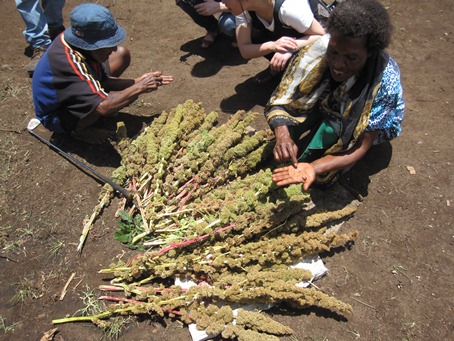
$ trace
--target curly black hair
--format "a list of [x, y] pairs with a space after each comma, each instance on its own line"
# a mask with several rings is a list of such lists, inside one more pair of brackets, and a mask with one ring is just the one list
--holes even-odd
[[366, 37], [367, 41], [366, 46], [370, 53], [375, 53], [384, 49], [389, 45], [391, 38], [392, 27], [389, 15], [387, 11], [381, 3], [377, 0], [344, 0], [335, 7], [328, 20], [327, 25], [327, 33], [337, 32], [348, 37]]

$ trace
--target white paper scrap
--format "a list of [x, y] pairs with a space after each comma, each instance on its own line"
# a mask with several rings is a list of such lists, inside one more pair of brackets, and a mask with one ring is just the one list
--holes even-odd
[[325, 275], [328, 271], [319, 255], [315, 255], [311, 256], [308, 256], [291, 267], [298, 269], [303, 269], [307, 270], [311, 272], [313, 277], [311, 278], [309, 282], [305, 281], [300, 282], [296, 284], [299, 287], [307, 287], [314, 281], [319, 279]]
[[[312, 274], [312, 277], [309, 282], [303, 281], [296, 284], [299, 287], [307, 287], [314, 281], [319, 279], [325, 275], [328, 271], [319, 255], [315, 255], [311, 256], [308, 256], [297, 263], [291, 266], [292, 268], [309, 270]], [[188, 328], [193, 341], [206, 341], [214, 338], [218, 335], [211, 335], [197, 329], [196, 324], [189, 324]], [[237, 316], [237, 309], [242, 309], [250, 311], [256, 310], [260, 311], [272, 308], [272, 304], [267, 305], [261, 304], [251, 304], [249, 305], [231, 305], [235, 316]], [[175, 284], [180, 286], [185, 289], [189, 289], [191, 286], [197, 285], [194, 281], [185, 279], [175, 278]], [[218, 305], [222, 307], [222, 304]]]

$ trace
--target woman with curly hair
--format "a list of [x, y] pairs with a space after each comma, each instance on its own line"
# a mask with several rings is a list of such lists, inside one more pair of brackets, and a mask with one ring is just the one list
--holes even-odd
[[274, 92], [265, 109], [265, 116], [276, 137], [274, 157], [277, 162], [290, 161], [293, 165], [276, 169], [272, 177], [278, 186], [294, 183], [303, 183], [305, 191], [313, 184], [329, 185], [336, 180], [340, 172], [350, 168], [365, 155], [372, 145], [391, 140], [400, 135], [405, 106], [400, 79], [400, 71], [395, 61], [383, 50], [390, 44], [392, 27], [388, 13], [378, 0], [345, 0], [335, 7], [328, 20], [327, 27], [328, 33], [297, 54], [289, 65], [280, 84]]

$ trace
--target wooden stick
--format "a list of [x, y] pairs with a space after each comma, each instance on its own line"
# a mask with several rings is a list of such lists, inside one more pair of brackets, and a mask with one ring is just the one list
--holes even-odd
[[62, 301], [64, 298], [67, 292], [67, 289], [70, 283], [73, 279], [75, 277], [76, 273], [74, 273], [76, 272], [72, 273], [70, 277], [66, 283], [61, 293], [59, 300]]
[[360, 303], [372, 309], [376, 310], [376, 308], [372, 306], [357, 299], [353, 297], [350, 298], [358, 302], [359, 303]]
[[87, 219], [84, 225], [81, 235], [79, 239], [79, 243], [77, 249], [81, 254], [86, 239], [89, 232], [95, 220], [100, 214], [103, 208], [109, 203], [110, 197], [110, 193], [106, 192], [102, 199], [95, 208], [92, 214], [88, 220]]

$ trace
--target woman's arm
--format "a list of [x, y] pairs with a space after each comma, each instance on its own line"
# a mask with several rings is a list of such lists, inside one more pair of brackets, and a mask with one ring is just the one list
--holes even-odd
[[361, 159], [372, 146], [374, 142], [378, 135], [377, 131], [373, 132], [365, 132], [362, 137], [358, 141], [354, 147], [347, 151], [341, 154], [331, 155], [327, 155], [311, 163], [315, 170], [316, 174], [320, 174], [325, 173], [331, 171], [335, 171], [344, 169], [348, 169]]
[[296, 51], [298, 51], [310, 44], [322, 36], [325, 32], [323, 28], [318, 21], [314, 19], [310, 27], [305, 31], [303, 36], [297, 37], [295, 41], [297, 45], [296, 49], [291, 51], [283, 52], [285, 53], [279, 52], [275, 53], [273, 57], [270, 62], [270, 66], [272, 70], [279, 71], [284, 70], [286, 66], [288, 61]]
[[298, 183], [304, 183], [303, 189], [307, 190], [314, 181], [317, 174], [322, 174], [327, 172], [348, 169], [361, 159], [371, 147], [378, 135], [378, 132], [365, 132], [354, 147], [342, 154], [330, 155], [325, 156], [310, 163], [298, 163], [297, 169], [293, 166], [289, 166], [276, 169], [273, 174], [273, 181], [279, 186]]
[[256, 44], [252, 43], [252, 37], [251, 39], [252, 30], [249, 25], [239, 25], [236, 30], [237, 41], [240, 52], [243, 58], [248, 59], [257, 58], [275, 52], [285, 53], [287, 52], [296, 50], [298, 45], [295, 38], [291, 37], [283, 37], [275, 41], [270, 41], [260, 44]]
[[304, 36], [297, 38], [297, 42], [298, 46], [297, 50], [299, 50], [304, 47], [308, 45], [326, 33], [324, 29], [319, 22], [315, 19], [313, 19], [311, 26], [304, 32]]

